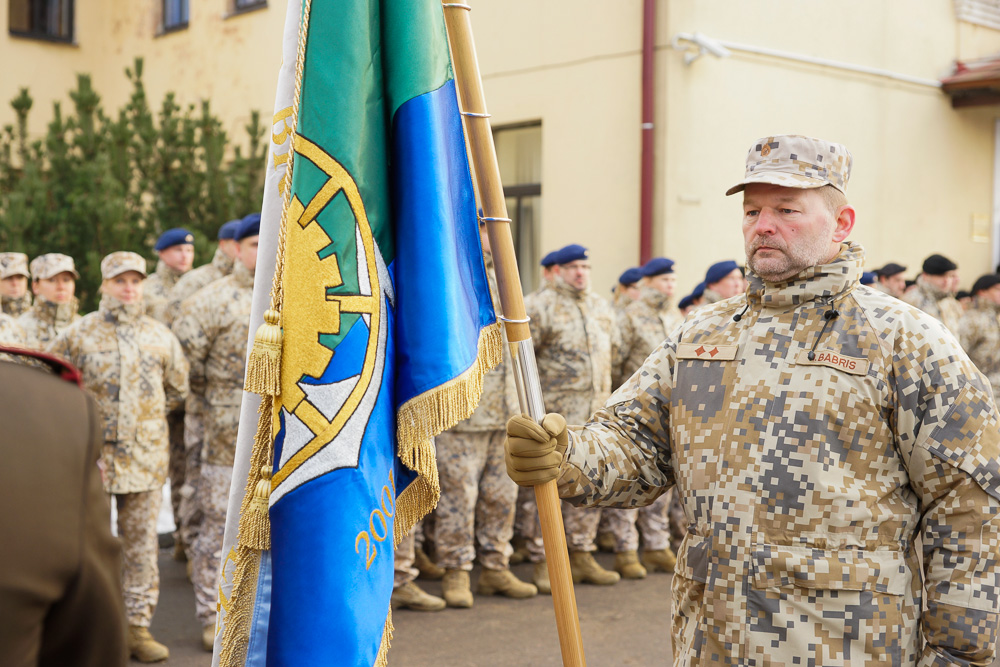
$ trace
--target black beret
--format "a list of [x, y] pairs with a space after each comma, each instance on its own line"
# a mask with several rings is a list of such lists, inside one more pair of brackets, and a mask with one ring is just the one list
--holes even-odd
[[923, 273], [930, 275], [942, 275], [950, 271], [956, 270], [958, 267], [954, 262], [940, 254], [933, 254], [924, 260], [922, 267]]

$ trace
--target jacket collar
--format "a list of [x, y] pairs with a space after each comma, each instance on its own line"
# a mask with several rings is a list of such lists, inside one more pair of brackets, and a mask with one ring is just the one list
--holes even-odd
[[930, 299], [937, 302], [952, 295], [949, 292], [939, 289], [926, 280], [922, 273], [916, 280], [919, 290], [923, 293]]
[[865, 253], [860, 245], [848, 242], [842, 244], [840, 253], [829, 263], [814, 266], [807, 268], [788, 281], [777, 283], [767, 283], [751, 272], [749, 276], [749, 286], [747, 292], [747, 298], [750, 305], [756, 308], [784, 309], [798, 306], [817, 299], [832, 299], [851, 290], [858, 284], [863, 271]]
[[145, 306], [142, 301], [131, 304], [126, 304], [115, 298], [107, 294], [103, 294], [98, 309], [106, 321], [124, 324], [134, 323], [140, 319], [145, 311]]
[[33, 311], [39, 320], [59, 326], [70, 323], [78, 311], [79, 303], [77, 298], [73, 297], [69, 302], [61, 303], [54, 302], [39, 296], [35, 300]]
[[640, 300], [655, 311], [660, 312], [668, 310], [673, 304], [673, 298], [656, 289], [644, 286], [641, 290]]
[[551, 283], [552, 288], [562, 295], [567, 296], [575, 300], [581, 301], [586, 299], [587, 295], [590, 293], [590, 289], [579, 290], [565, 282], [560, 276], [556, 276]]
[[237, 285], [244, 288], [252, 288], [254, 283], [254, 275], [247, 269], [243, 263], [239, 261], [235, 261], [232, 266], [232, 272], [231, 274]]
[[217, 248], [214, 255], [211, 263], [224, 275], [228, 275], [234, 268], [235, 261], [231, 259], [219, 248]]
[[161, 276], [163, 280], [163, 283], [168, 289], [174, 285], [183, 274], [181, 272], [174, 269], [161, 260], [158, 260], [155, 273]]

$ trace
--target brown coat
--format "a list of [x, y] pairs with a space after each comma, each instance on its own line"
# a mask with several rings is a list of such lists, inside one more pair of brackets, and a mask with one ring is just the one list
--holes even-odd
[[[119, 542], [110, 534], [110, 510], [96, 463], [102, 442], [101, 421], [96, 405], [79, 387], [42, 368], [0, 360], [0, 423], [5, 431], [0, 446], [4, 463], [0, 468], [0, 505], [7, 509], [0, 513], [0, 532], [5, 538], [0, 558], [0, 663], [13, 666], [32, 665], [116, 666], [126, 664]], [[23, 353], [13, 353], [8, 359], [24, 360]]]

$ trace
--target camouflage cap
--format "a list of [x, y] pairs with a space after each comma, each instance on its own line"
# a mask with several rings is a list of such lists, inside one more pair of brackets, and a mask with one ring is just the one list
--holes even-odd
[[11, 252], [0, 253], [0, 279], [4, 279], [16, 276], [30, 277], [28, 266], [28, 257], [25, 253]]
[[750, 147], [746, 162], [746, 171], [744, 180], [727, 190], [726, 196], [742, 191], [748, 185], [754, 183], [767, 183], [791, 188], [808, 189], [831, 185], [845, 194], [852, 167], [853, 158], [845, 146], [819, 139], [796, 135], [780, 135], [761, 138]]
[[33, 259], [30, 264], [30, 269], [32, 280], [49, 279], [63, 272], [68, 272], [72, 274], [74, 278], [79, 279], [79, 275], [75, 268], [73, 257], [58, 253], [48, 253], [39, 256]]
[[136, 253], [127, 251], [117, 251], [106, 256], [101, 263], [101, 268], [102, 278], [107, 280], [129, 271], [134, 271], [139, 273], [145, 278], [147, 274], [146, 267], [146, 261], [143, 257]]

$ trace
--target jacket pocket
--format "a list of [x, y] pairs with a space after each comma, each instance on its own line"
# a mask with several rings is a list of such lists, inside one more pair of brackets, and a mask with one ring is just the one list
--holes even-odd
[[688, 531], [679, 549], [678, 559], [671, 585], [672, 603], [674, 612], [671, 627], [671, 638], [675, 655], [687, 654], [695, 649], [694, 643], [698, 628], [704, 618], [704, 601], [707, 577], [710, 540]]
[[754, 549], [752, 586], [757, 589], [793, 586], [812, 589], [866, 591], [903, 595], [906, 591], [906, 569], [903, 553], [889, 551], [868, 551], [853, 549], [832, 551], [797, 547], [764, 545]]

